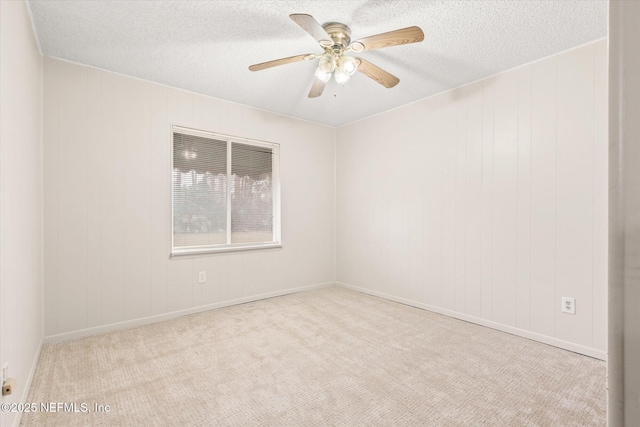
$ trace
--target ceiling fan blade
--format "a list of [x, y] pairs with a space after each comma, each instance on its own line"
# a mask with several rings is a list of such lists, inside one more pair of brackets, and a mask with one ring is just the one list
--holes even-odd
[[413, 26], [367, 37], [352, 42], [350, 48], [356, 52], [368, 51], [388, 47], [412, 43], [420, 42], [424, 40], [424, 33], [418, 26]]
[[305, 14], [291, 14], [290, 18], [300, 26], [324, 47], [333, 45], [333, 41], [329, 35], [325, 30], [311, 15]]
[[273, 67], [301, 61], [315, 58], [315, 55], [311, 54], [305, 54], [303, 55], [298, 55], [265, 62], [249, 66], [249, 70], [254, 71], [258, 71], [266, 69]]
[[308, 95], [309, 98], [314, 98], [318, 97], [322, 94], [324, 89], [326, 85], [326, 82], [316, 77], [314, 81], [310, 91]]
[[356, 58], [359, 65], [357, 69], [359, 71], [387, 88], [391, 88], [397, 85], [400, 80], [395, 76], [371, 63], [361, 58]]

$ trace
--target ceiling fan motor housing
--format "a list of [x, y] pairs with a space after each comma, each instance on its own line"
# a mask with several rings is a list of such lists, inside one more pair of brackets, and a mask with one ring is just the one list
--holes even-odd
[[344, 49], [348, 47], [351, 41], [351, 32], [350, 28], [346, 25], [341, 23], [335, 22], [329, 22], [322, 25], [322, 26], [334, 42], [334, 47], [336, 46], [340, 47]]

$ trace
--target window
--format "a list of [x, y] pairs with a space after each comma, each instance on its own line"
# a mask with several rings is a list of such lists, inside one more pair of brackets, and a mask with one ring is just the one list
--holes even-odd
[[172, 126], [172, 255], [180, 255], [251, 249], [280, 247], [279, 150], [278, 144], [226, 136], [177, 126]]

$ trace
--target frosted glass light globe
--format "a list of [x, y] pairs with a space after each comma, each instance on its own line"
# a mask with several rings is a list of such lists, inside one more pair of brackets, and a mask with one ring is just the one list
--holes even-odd
[[326, 53], [320, 57], [318, 67], [322, 72], [327, 73], [331, 73], [336, 67], [336, 61], [333, 55], [329, 53]]
[[324, 82], [327, 82], [331, 77], [331, 73], [322, 71], [320, 68], [317, 68], [315, 73], [316, 77]]
[[340, 59], [339, 70], [348, 76], [352, 76], [357, 70], [358, 64], [357, 60], [354, 57], [344, 56]]
[[336, 69], [334, 74], [334, 78], [337, 84], [343, 84], [345, 83], [349, 80], [350, 76], [339, 69]]

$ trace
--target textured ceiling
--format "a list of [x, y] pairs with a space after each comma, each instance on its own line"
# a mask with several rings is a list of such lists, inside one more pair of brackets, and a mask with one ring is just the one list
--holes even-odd
[[[68, 60], [332, 126], [339, 126], [605, 36], [607, 31], [607, 0], [511, 1], [365, 1], [85, 1], [31, 0], [30, 5], [44, 55]], [[311, 13], [319, 22], [338, 21], [349, 25], [354, 39], [413, 25], [421, 26], [425, 34], [424, 42], [365, 52], [358, 55], [400, 77], [400, 84], [388, 90], [359, 72], [343, 87], [331, 80], [321, 98], [307, 99], [317, 61], [305, 61], [256, 72], [249, 72], [248, 65], [284, 57], [322, 51], [317, 42], [289, 18], [290, 13]]]

